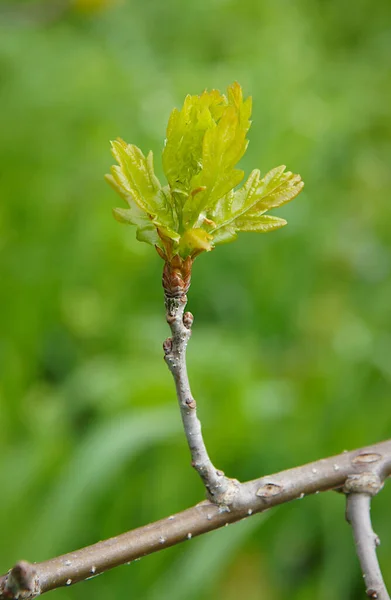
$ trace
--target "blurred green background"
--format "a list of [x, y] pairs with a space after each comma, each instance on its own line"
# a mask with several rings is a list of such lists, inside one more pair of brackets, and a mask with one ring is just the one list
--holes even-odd
[[[169, 112], [189, 94], [239, 81], [254, 102], [250, 144], [242, 168], [267, 170], [282, 163], [302, 175], [307, 188], [294, 202], [273, 214], [288, 218], [289, 226], [269, 235], [242, 234], [238, 240], [196, 260], [189, 302], [196, 319], [189, 349], [190, 375], [212, 460], [229, 475], [245, 480], [390, 437], [391, 329], [391, 173], [391, 2], [288, 0], [109, 1], [75, 0], [70, 7], [54, 1], [0, 3], [0, 122], [1, 150], [0, 257], [1, 297], [0, 326], [0, 572], [21, 558], [39, 561], [141, 525], [190, 506], [203, 498], [202, 486], [191, 469], [170, 375], [163, 361], [161, 343], [167, 335], [160, 278], [163, 263], [150, 246], [136, 242], [133, 229], [114, 222], [110, 208], [121, 203], [102, 179], [112, 163], [108, 141], [118, 136], [155, 153], [156, 169], [161, 176], [160, 156]], [[330, 492], [288, 505], [123, 567], [87, 583], [52, 592], [58, 600], [133, 598], [148, 600], [246, 599], [259, 600], [355, 599], [365, 595], [341, 496]], [[383, 537], [379, 552], [386, 580], [391, 587], [390, 485], [373, 502], [374, 528]]]

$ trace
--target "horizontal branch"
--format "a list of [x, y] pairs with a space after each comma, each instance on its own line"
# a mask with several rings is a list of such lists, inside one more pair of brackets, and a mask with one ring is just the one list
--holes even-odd
[[34, 565], [23, 561], [17, 564], [4, 576], [0, 578], [0, 600], [25, 600], [62, 586], [70, 585], [95, 576], [107, 570], [213, 530], [281, 504], [313, 494], [343, 487], [348, 477], [366, 472], [376, 474], [382, 482], [391, 474], [391, 439], [381, 443], [314, 462], [244, 483], [239, 485], [240, 490], [228, 510], [206, 500], [191, 508], [153, 523], [76, 551]]

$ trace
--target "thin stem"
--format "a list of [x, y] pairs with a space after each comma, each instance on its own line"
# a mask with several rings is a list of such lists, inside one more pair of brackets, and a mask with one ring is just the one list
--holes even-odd
[[381, 600], [390, 600], [383, 579], [376, 553], [376, 548], [380, 542], [378, 537], [373, 531], [370, 517], [371, 495], [367, 493], [358, 492], [347, 494], [347, 507], [346, 514], [348, 522], [351, 524], [357, 552], [366, 586], [366, 593], [369, 598]]
[[167, 339], [164, 343], [165, 360], [174, 378], [181, 415], [185, 433], [191, 455], [192, 465], [200, 476], [207, 490], [210, 499], [221, 505], [227, 505], [231, 504], [239, 485], [237, 481], [225, 477], [224, 473], [215, 467], [209, 457], [203, 437], [200, 422], [197, 416], [196, 402], [192, 394], [187, 371], [186, 356], [186, 348], [191, 335], [191, 328], [193, 321], [193, 315], [185, 310], [187, 299], [186, 294], [175, 298], [165, 295], [165, 300], [167, 321], [171, 329], [172, 337]]
[[370, 470], [382, 481], [391, 474], [391, 439], [373, 446], [345, 453], [241, 484], [239, 493], [228, 511], [209, 501], [204, 501], [189, 509], [161, 520], [76, 551], [33, 565], [23, 562], [16, 565], [4, 576], [0, 578], [0, 600], [27, 600], [59, 587], [70, 585], [90, 578], [110, 569], [171, 546], [281, 504], [302, 498], [307, 495], [334, 489], [342, 489], [348, 477]]

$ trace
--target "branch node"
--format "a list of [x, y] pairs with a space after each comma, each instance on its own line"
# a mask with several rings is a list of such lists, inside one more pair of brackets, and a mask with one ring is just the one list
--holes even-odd
[[211, 490], [210, 486], [206, 485], [209, 494], [209, 499], [218, 506], [219, 512], [230, 512], [231, 507], [234, 507], [237, 500], [240, 495], [241, 485], [238, 480], [226, 477], [222, 471], [216, 471], [216, 476], [222, 479], [218, 486], [215, 485]]
[[367, 494], [372, 497], [376, 495], [383, 487], [383, 483], [378, 475], [374, 473], [368, 472], [364, 472], [362, 473], [349, 475], [344, 484], [343, 491], [346, 494], [356, 493]]
[[4, 588], [0, 593], [5, 598], [12, 600], [29, 600], [41, 594], [38, 577], [34, 566], [26, 561], [19, 561], [8, 573], [6, 577]]

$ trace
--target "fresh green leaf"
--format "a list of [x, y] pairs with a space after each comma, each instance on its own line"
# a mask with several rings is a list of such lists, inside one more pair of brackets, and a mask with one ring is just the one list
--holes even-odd
[[120, 165], [112, 167], [112, 174], [113, 178], [124, 194], [126, 200], [130, 196], [138, 206], [150, 214], [156, 216], [163, 207], [163, 201], [162, 196], [158, 193], [161, 187], [155, 176], [151, 176], [151, 157], [148, 161], [140, 149], [133, 145], [127, 144], [121, 139], [112, 142], [112, 152], [114, 157]]
[[283, 219], [269, 215], [261, 215], [263, 216], [249, 217], [244, 217], [240, 218], [235, 221], [235, 225], [238, 231], [245, 231], [266, 232], [281, 228], [287, 224], [287, 220]]
[[176, 225], [171, 207], [169, 190], [161, 187], [160, 183], [154, 172], [152, 151], [145, 157], [141, 150], [134, 145], [130, 145], [119, 139], [112, 143], [113, 156], [117, 159], [119, 165], [113, 166], [110, 175], [106, 175], [107, 181], [128, 204], [130, 209], [113, 209], [114, 216], [119, 222], [136, 225], [138, 229], [136, 235], [139, 240], [155, 245], [160, 243], [157, 228], [160, 227], [165, 230], [167, 237], [178, 240], [180, 236], [173, 229]]
[[173, 190], [177, 189], [183, 192], [186, 199], [192, 188], [191, 181], [202, 168], [202, 156], [204, 137], [207, 130], [215, 126], [216, 121], [220, 118], [227, 103], [227, 98], [214, 89], [211, 93], [205, 92], [199, 96], [186, 96], [182, 110], [174, 109], [170, 117], [167, 130], [167, 137], [163, 153], [163, 168], [170, 186]]
[[202, 168], [192, 180], [193, 189], [203, 186], [205, 190], [193, 199], [189, 197], [184, 206], [184, 222], [191, 225], [199, 220], [200, 216], [203, 211], [211, 210], [218, 200], [239, 184], [244, 175], [243, 171], [234, 168], [242, 157], [248, 145], [246, 135], [250, 126], [251, 106], [251, 97], [244, 102], [240, 85], [235, 82], [228, 90], [228, 103], [219, 120], [212, 125], [204, 134], [201, 160]]
[[156, 227], [151, 224], [143, 228], [138, 228], [136, 234], [136, 239], [139, 241], [145, 242], [155, 246], [159, 244], [160, 242]]
[[160, 255], [168, 262], [178, 255], [183, 261], [188, 257], [193, 258], [203, 251], [208, 251], [218, 244], [235, 240], [238, 231], [268, 232], [286, 225], [285, 219], [263, 215], [270, 209], [279, 207], [296, 197], [304, 185], [299, 175], [294, 175], [283, 166], [272, 169], [262, 178], [258, 169], [253, 170], [245, 183], [237, 189], [245, 174], [236, 166], [245, 153], [248, 143], [246, 136], [251, 123], [251, 98], [243, 99], [242, 89], [237, 82], [228, 87], [227, 96], [215, 90], [205, 91], [199, 96], [187, 96], [181, 109], [174, 109], [170, 116], [162, 159], [168, 186], [162, 187], [154, 172], [152, 152], [145, 157], [140, 149], [119, 139], [112, 143], [112, 152], [118, 163], [106, 178], [116, 192], [128, 203], [129, 209], [114, 208], [114, 216], [119, 222], [137, 225], [137, 238], [158, 247]]
[[294, 175], [290, 172], [285, 172], [285, 166], [280, 166], [270, 171], [261, 180], [259, 170], [254, 170], [241, 188], [223, 198], [217, 206], [213, 215], [216, 226], [211, 232], [215, 244], [223, 243], [235, 239], [235, 232], [240, 231], [268, 232], [286, 225], [285, 219], [263, 215], [270, 208], [278, 207], [288, 202], [298, 195], [304, 185], [299, 175]]

